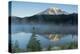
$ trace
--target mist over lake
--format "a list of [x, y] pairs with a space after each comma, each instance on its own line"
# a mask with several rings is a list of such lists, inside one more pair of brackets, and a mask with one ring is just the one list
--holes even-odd
[[57, 33], [62, 34], [60, 33], [65, 34], [77, 34], [78, 28], [77, 30], [78, 26], [74, 25], [63, 25], [62, 27], [62, 25], [48, 24], [12, 24], [11, 29], [12, 33], [19, 32], [29, 32], [27, 33], [32, 32], [32, 28], [35, 27], [36, 29], [36, 33]]
[[[77, 42], [78, 41], [77, 32], [77, 26], [75, 25], [67, 25], [61, 26], [63, 25], [48, 24], [12, 24], [11, 27], [11, 40], [13, 45], [14, 45], [16, 40], [19, 42], [19, 46], [21, 49], [25, 49], [28, 44], [30, 39], [32, 35], [33, 26], [34, 28], [35, 26], [35, 31], [37, 38], [36, 36], [37, 40], [40, 40], [41, 46], [43, 49], [49, 48], [48, 47], [49, 45], [57, 47], [68, 44], [68, 43], [75, 42], [73, 41]], [[56, 34], [60, 37], [56, 37], [60, 40], [56, 41], [53, 39], [53, 40], [50, 38], [48, 37], [52, 34], [56, 35]]]

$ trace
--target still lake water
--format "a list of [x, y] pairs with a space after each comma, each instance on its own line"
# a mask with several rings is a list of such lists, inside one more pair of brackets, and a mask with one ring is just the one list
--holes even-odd
[[[67, 43], [74, 42], [72, 41], [77, 41], [78, 38], [77, 35], [70, 35], [72, 34], [63, 35], [59, 40], [59, 41], [54, 42], [56, 41], [51, 41], [50, 39], [43, 37], [47, 35], [43, 35], [37, 34], [40, 33], [45, 33], [45, 31], [47, 31], [52, 32], [53, 30], [56, 31], [61, 30], [61, 27], [63, 26], [58, 27], [60, 26], [55, 26], [55, 27], [51, 25], [32, 25], [28, 24], [26, 25], [11, 25], [11, 33], [12, 31], [11, 38], [13, 45], [17, 39], [18, 43], [19, 42], [20, 49], [21, 48], [25, 48], [29, 42], [30, 39], [32, 34], [31, 31], [32, 33], [32, 28], [35, 27], [36, 31], [37, 32], [39, 32], [36, 34], [37, 38], [36, 36], [37, 40], [40, 40], [41, 46], [44, 48], [48, 47], [50, 45], [58, 46], [59, 45], [63, 45]], [[67, 27], [68, 29], [66, 30], [70, 29], [68, 30], [77, 30], [73, 28], [75, 28], [75, 25], [74, 27], [72, 26], [73, 27], [69, 26]], [[65, 27], [66, 27], [66, 26], [65, 25]]]

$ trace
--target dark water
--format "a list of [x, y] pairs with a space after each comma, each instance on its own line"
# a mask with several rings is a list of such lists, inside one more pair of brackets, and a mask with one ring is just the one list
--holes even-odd
[[14, 25], [14, 23], [11, 27], [12, 33], [23, 32], [27, 32], [25, 33], [29, 32], [28, 33], [32, 32], [32, 28], [35, 27], [37, 33], [44, 33], [48, 32], [53, 33], [61, 33], [59, 34], [63, 33], [72, 34], [76, 34], [78, 30], [78, 26], [76, 25], [71, 26], [73, 25], [67, 25], [61, 26], [63, 25], [59, 25], [45, 24], [24, 24], [20, 25], [22, 24], [18, 24]]
[[[73, 34], [75, 35], [69, 34], [64, 35], [57, 41], [52, 41], [48, 38], [43, 37], [47, 35], [42, 35], [38, 34], [38, 33], [42, 33], [47, 32], [45, 31], [52, 32], [53, 30], [56, 31], [62, 31], [61, 28], [62, 26], [46, 25], [37, 25], [39, 24], [35, 25], [28, 24], [26, 25], [13, 25], [11, 26], [11, 30], [12, 34], [11, 35], [13, 45], [15, 41], [18, 40], [20, 47], [21, 48], [25, 48], [27, 45], [31, 37], [32, 33], [30, 32], [32, 32], [32, 28], [35, 27], [36, 28], [36, 32], [38, 32], [36, 35], [38, 37], [36, 37], [39, 41], [40, 39], [41, 46], [44, 48], [48, 47], [50, 44], [55, 46], [60, 45], [61, 45], [75, 41], [77, 41], [78, 37], [77, 39], [77, 35]], [[78, 27], [74, 26], [67, 26], [66, 28], [66, 25], [63, 29], [67, 28], [67, 33], [69, 28], [70, 31], [68, 32], [72, 31], [76, 31], [76, 29], [73, 29]]]

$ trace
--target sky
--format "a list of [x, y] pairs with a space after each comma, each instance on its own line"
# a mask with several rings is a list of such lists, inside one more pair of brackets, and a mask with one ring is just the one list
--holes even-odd
[[77, 13], [78, 12], [77, 9], [78, 11], [77, 7], [78, 9], [77, 5], [74, 5], [62, 4], [48, 3], [37, 3], [27, 2], [13, 1], [12, 0], [11, 7], [11, 16], [23, 17], [30, 16], [34, 15], [47, 9], [51, 7], [56, 8], [58, 8], [69, 13], [75, 13], [73, 12]]

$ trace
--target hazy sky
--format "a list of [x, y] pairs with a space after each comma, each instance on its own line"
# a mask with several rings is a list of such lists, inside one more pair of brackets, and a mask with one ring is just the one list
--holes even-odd
[[53, 7], [62, 9], [62, 10], [70, 13], [77, 12], [77, 5], [67, 5], [61, 4], [57, 4], [43, 3], [35, 3], [25, 2], [13, 1], [12, 4], [11, 9], [12, 7], [11, 11], [11, 15], [14, 16], [23, 17], [27, 16], [31, 16], [45, 10], [48, 8]]

